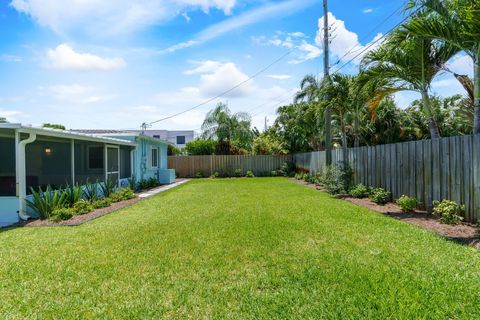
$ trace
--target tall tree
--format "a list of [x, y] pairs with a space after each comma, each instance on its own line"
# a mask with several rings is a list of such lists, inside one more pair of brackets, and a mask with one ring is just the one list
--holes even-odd
[[480, 133], [480, 1], [476, 0], [411, 0], [410, 5], [412, 8], [420, 5], [424, 14], [419, 16], [413, 17], [410, 22], [406, 27], [408, 30], [417, 35], [430, 37], [434, 39], [440, 39], [454, 46], [459, 50], [463, 51], [473, 59], [474, 67], [474, 121], [473, 132], [476, 134]]
[[378, 48], [368, 53], [364, 58], [361, 65], [366, 78], [375, 81], [382, 79], [391, 83], [392, 87], [386, 87], [382, 90], [377, 91], [374, 99], [381, 102], [381, 98], [390, 94], [396, 91], [415, 91], [420, 93], [422, 97], [424, 110], [427, 118], [431, 138], [440, 138], [440, 133], [438, 127], [433, 115], [433, 111], [430, 94], [431, 84], [435, 76], [442, 71], [445, 64], [451, 57], [455, 55], [458, 49], [446, 43], [436, 41], [429, 38], [414, 36], [403, 28], [401, 28], [389, 36], [383, 44]]
[[218, 141], [220, 146], [223, 146], [224, 152], [229, 153], [231, 152], [231, 147], [233, 146], [244, 149], [250, 149], [253, 139], [253, 134], [251, 128], [251, 118], [249, 114], [244, 112], [232, 113], [226, 104], [219, 103], [214, 109], [208, 112], [202, 126], [202, 136], [206, 139], [210, 139]]

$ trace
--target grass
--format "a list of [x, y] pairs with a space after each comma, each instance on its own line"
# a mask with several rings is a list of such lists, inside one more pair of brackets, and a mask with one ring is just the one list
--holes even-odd
[[282, 178], [257, 179], [197, 180], [149, 199], [110, 215], [77, 227], [27, 228], [7, 230], [0, 233], [0, 319], [72, 319], [76, 318], [113, 319], [165, 318], [264, 319], [480, 319], [480, 257], [479, 253], [402, 222], [385, 217]]

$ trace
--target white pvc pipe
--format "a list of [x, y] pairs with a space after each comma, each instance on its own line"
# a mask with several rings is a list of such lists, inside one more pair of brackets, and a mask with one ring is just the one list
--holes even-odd
[[17, 141], [16, 151], [17, 159], [16, 157], [17, 164], [16, 173], [17, 179], [17, 191], [19, 198], [19, 215], [20, 219], [25, 220], [29, 218], [26, 212], [25, 206], [26, 192], [26, 145], [35, 141], [36, 139], [36, 133], [30, 133], [28, 138], [24, 140], [20, 140], [20, 134], [17, 130], [16, 135], [16, 143]]

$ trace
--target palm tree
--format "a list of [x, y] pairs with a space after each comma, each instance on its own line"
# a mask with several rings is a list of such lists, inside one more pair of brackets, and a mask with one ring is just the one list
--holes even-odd
[[230, 152], [230, 148], [233, 145], [245, 149], [249, 149], [253, 140], [253, 133], [251, 129], [251, 118], [249, 114], [244, 112], [232, 113], [226, 104], [219, 103], [214, 109], [208, 112], [201, 128], [202, 130], [202, 135], [204, 139], [210, 139], [218, 141], [221, 144], [226, 146], [229, 150], [223, 150], [226, 152]]
[[474, 65], [474, 134], [480, 133], [480, 1], [476, 0], [410, 0], [410, 9], [420, 5], [424, 14], [413, 18], [406, 28], [411, 32], [417, 35], [426, 36], [444, 41], [456, 47], [458, 51], [463, 51], [472, 58]]
[[401, 28], [387, 38], [387, 39], [379, 48], [369, 52], [364, 58], [361, 66], [367, 79], [375, 81], [382, 80], [390, 84], [382, 89], [377, 91], [374, 97], [374, 101], [380, 102], [382, 98], [398, 91], [415, 91], [421, 93], [425, 113], [428, 120], [428, 125], [431, 137], [434, 139], [440, 137], [438, 125], [435, 121], [431, 103], [430, 92], [431, 84], [435, 76], [442, 71], [445, 64], [451, 57], [455, 55], [458, 49], [446, 43], [442, 43], [429, 38], [414, 36], [405, 29]]
[[[319, 129], [318, 131], [319, 133], [323, 130], [325, 147], [327, 152], [330, 152], [331, 140], [331, 111], [328, 103], [322, 103], [326, 100], [329, 101], [328, 97], [325, 97], [322, 92], [322, 88], [329, 85], [330, 78], [325, 78], [321, 81], [318, 81], [316, 77], [312, 75], [306, 75], [302, 80], [300, 86], [300, 91], [296, 95], [294, 99], [294, 103], [301, 101], [316, 105], [317, 109], [322, 109], [324, 115], [316, 117], [319, 119], [323, 119], [323, 126], [321, 122], [317, 124]], [[330, 157], [329, 157], [327, 153], [327, 162]]]

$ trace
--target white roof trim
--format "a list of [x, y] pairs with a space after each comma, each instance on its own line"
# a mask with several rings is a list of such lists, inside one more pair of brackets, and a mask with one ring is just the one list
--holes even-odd
[[61, 138], [87, 141], [91, 141], [96, 142], [130, 146], [136, 146], [136, 143], [121, 139], [111, 138], [106, 137], [98, 135], [86, 134], [56, 129], [46, 128], [31, 127], [27, 126], [23, 126], [20, 124], [6, 123], [4, 124], [0, 124], [0, 129], [13, 129], [23, 133], [33, 133], [46, 136]]

